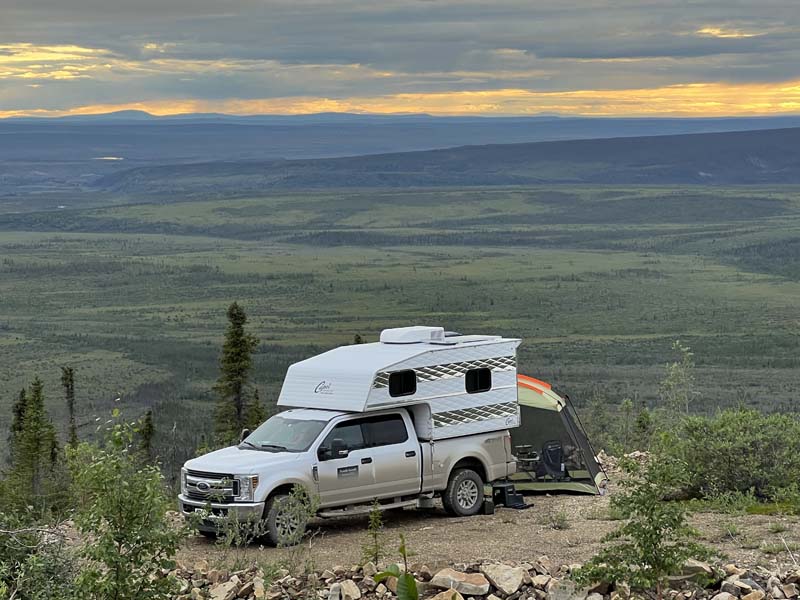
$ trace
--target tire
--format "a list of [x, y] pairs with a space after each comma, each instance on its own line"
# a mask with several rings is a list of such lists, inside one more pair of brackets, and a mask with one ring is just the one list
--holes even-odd
[[270, 498], [265, 507], [264, 517], [266, 528], [266, 536], [268, 543], [272, 546], [292, 546], [297, 544], [301, 541], [307, 525], [307, 516], [298, 514], [297, 510], [292, 511], [290, 495], [280, 494]]
[[442, 497], [443, 509], [451, 516], [463, 517], [476, 515], [481, 511], [484, 499], [484, 482], [478, 473], [471, 469], [456, 469], [451, 475], [446, 489]]

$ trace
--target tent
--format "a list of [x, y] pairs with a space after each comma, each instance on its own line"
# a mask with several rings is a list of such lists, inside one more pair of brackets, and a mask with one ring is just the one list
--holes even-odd
[[550, 384], [524, 375], [517, 375], [518, 397], [521, 415], [521, 425], [512, 430], [512, 443], [517, 461], [517, 472], [511, 479], [518, 491], [572, 491], [603, 495], [608, 478], [598, 461], [568, 396], [556, 393]]

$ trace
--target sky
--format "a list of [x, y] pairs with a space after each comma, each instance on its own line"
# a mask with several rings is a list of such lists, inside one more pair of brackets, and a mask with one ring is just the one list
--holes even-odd
[[449, 115], [737, 116], [742, 115], [800, 114], [800, 2], [796, 0], [641, 0], [159, 0], [0, 0], [0, 116], [87, 114], [135, 108], [157, 114], [220, 112], [235, 114], [297, 114], [322, 112], [423, 113]]

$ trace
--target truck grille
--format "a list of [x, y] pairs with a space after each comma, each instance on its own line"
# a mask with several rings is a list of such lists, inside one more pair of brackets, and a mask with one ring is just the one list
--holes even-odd
[[234, 475], [188, 470], [186, 478], [186, 496], [194, 500], [218, 503], [228, 503], [233, 502], [235, 497], [239, 495], [239, 481], [233, 478]]

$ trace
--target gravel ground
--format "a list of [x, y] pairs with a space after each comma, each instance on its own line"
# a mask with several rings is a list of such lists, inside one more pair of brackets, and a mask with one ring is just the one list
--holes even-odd
[[[495, 514], [464, 518], [450, 518], [440, 509], [422, 511], [409, 509], [384, 515], [386, 545], [392, 550], [397, 547], [400, 533], [405, 533], [408, 547], [414, 554], [412, 562], [423, 563], [434, 569], [450, 564], [490, 560], [528, 560], [547, 554], [555, 565], [579, 563], [589, 558], [602, 547], [601, 537], [617, 527], [620, 521], [608, 520], [608, 498], [583, 495], [539, 495], [526, 498], [531, 507], [523, 510], [499, 508]], [[692, 516], [692, 523], [700, 532], [702, 542], [727, 556], [728, 561], [751, 566], [786, 567], [792, 565], [792, 555], [800, 561], [800, 522], [797, 518], [700, 513]], [[316, 569], [359, 563], [368, 521], [366, 516], [314, 521], [312, 525], [313, 536], [310, 550], [302, 552], [268, 548], [255, 544], [241, 551], [237, 558], [267, 563], [311, 559]], [[178, 557], [185, 561], [208, 560], [210, 564], [222, 561], [231, 554], [200, 536], [190, 539]], [[784, 550], [782, 539], [794, 552]]]

